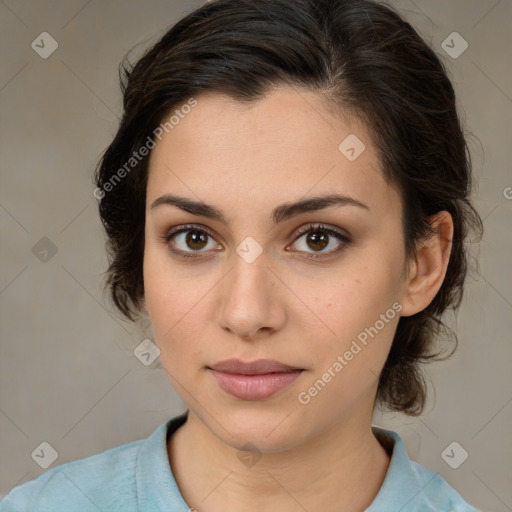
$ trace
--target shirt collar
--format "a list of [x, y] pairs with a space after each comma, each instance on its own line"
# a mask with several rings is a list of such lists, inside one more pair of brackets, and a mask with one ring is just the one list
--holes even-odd
[[188, 412], [169, 420], [158, 427], [151, 436], [144, 440], [139, 450], [137, 459], [136, 480], [138, 509], [145, 512], [153, 512], [170, 510], [171, 505], [174, 512], [189, 512], [190, 508], [183, 499], [171, 471], [167, 451], [167, 440], [170, 435], [186, 422]]
[[[430, 482], [427, 482], [422, 486], [418, 480], [417, 473], [407, 453], [406, 448], [400, 436], [395, 432], [378, 427], [372, 425], [372, 431], [379, 441], [384, 447], [388, 446], [388, 452], [391, 456], [387, 472], [384, 480], [379, 491], [371, 504], [364, 512], [379, 512], [383, 510], [396, 510], [397, 512], [401, 510], [409, 510], [415, 499], [421, 499], [420, 493], [423, 487]], [[433, 477], [437, 476], [433, 473]]]

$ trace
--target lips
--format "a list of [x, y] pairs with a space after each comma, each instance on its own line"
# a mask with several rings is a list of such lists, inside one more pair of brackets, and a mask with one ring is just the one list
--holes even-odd
[[242, 400], [261, 400], [270, 397], [282, 389], [289, 386], [300, 376], [304, 369], [288, 365], [277, 361], [264, 359], [248, 362], [235, 359], [230, 359], [215, 364], [208, 368], [222, 390], [235, 397]]

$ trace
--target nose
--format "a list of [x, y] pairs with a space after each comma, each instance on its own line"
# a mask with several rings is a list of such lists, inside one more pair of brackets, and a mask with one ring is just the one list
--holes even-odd
[[249, 263], [236, 254], [234, 265], [225, 278], [218, 289], [219, 297], [217, 313], [218, 324], [221, 328], [246, 341], [254, 341], [271, 336], [275, 332], [279, 331], [285, 323], [286, 313], [284, 302], [285, 288], [276, 275], [276, 271], [269, 266], [268, 260], [263, 252], [255, 261]]

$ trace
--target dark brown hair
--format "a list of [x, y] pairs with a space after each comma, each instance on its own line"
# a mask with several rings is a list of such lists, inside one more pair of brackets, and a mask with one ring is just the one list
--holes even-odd
[[377, 399], [390, 409], [414, 415], [423, 411], [426, 389], [420, 363], [439, 356], [433, 349], [434, 340], [442, 331], [451, 333], [440, 319], [446, 308], [456, 309], [461, 303], [468, 258], [464, 244], [471, 227], [482, 233], [481, 222], [469, 199], [471, 184], [471, 160], [457, 112], [454, 90], [441, 61], [412, 27], [391, 6], [367, 0], [215, 0], [205, 4], [179, 21], [133, 65], [124, 62], [120, 68], [121, 87], [124, 97], [124, 112], [117, 134], [100, 161], [95, 173], [96, 195], [100, 199], [99, 210], [108, 238], [107, 246], [110, 264], [106, 282], [115, 305], [130, 321], [139, 318], [144, 291], [143, 266], [146, 189], [149, 157], [133, 159], [139, 149], [154, 139], [155, 131], [174, 109], [205, 92], [222, 92], [241, 102], [255, 102], [276, 86], [302, 87], [317, 92], [331, 104], [346, 110], [364, 121], [370, 132], [388, 182], [400, 189], [403, 205], [403, 230], [407, 256], [414, 255], [417, 245], [429, 232], [428, 216], [443, 210], [451, 213], [454, 224], [454, 237], [448, 269], [440, 291], [426, 309], [412, 316], [400, 318], [390, 353], [380, 376]]

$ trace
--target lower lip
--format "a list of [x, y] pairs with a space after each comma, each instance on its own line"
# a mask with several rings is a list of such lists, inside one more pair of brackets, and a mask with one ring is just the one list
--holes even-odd
[[239, 399], [246, 400], [260, 400], [268, 398], [295, 381], [301, 374], [302, 370], [286, 372], [255, 375], [235, 374], [214, 370], [210, 370], [222, 389], [226, 392]]

